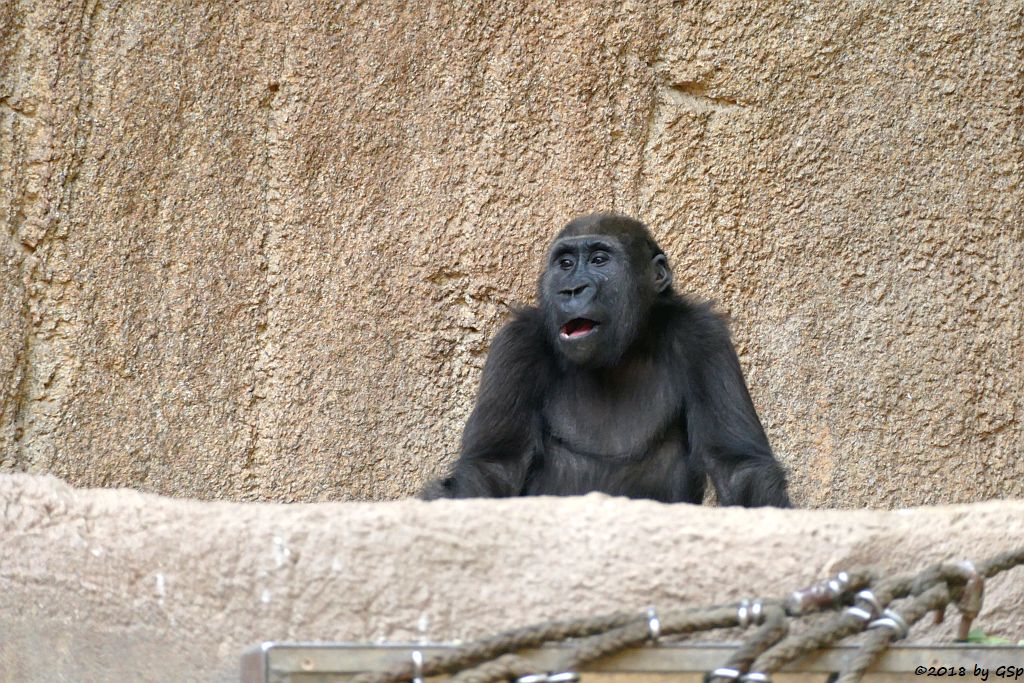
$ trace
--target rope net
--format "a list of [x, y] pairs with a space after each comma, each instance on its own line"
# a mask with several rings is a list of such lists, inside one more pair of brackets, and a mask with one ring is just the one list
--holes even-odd
[[[995, 556], [978, 564], [967, 561], [944, 562], [929, 567], [919, 573], [886, 577], [871, 569], [845, 572], [779, 599], [750, 600], [719, 606], [640, 613], [620, 612], [588, 618], [545, 622], [496, 634], [423, 660], [421, 656], [387, 671], [359, 674], [353, 683], [419, 683], [425, 676], [450, 675], [456, 683], [567, 683], [580, 680], [575, 672], [595, 660], [666, 637], [692, 634], [720, 628], [755, 627], [750, 636], [740, 644], [722, 666], [706, 674], [705, 683], [771, 683], [771, 673], [816, 650], [837, 644], [845, 638], [868, 632], [859, 648], [848, 658], [836, 679], [838, 683], [856, 683], [889, 646], [907, 635], [909, 628], [933, 611], [938, 624], [949, 604], [958, 607], [961, 619], [956, 640], [966, 641], [971, 624], [981, 610], [985, 580], [1024, 563], [1024, 547]], [[560, 672], [538, 673], [529, 660], [517, 654], [522, 650], [570, 640], [569, 653]], [[807, 619], [809, 627], [797, 634], [790, 633], [792, 623]]]

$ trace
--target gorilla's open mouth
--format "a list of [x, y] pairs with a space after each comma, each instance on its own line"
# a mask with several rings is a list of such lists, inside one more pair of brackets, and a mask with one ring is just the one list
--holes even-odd
[[560, 331], [562, 338], [577, 339], [583, 337], [594, 331], [599, 324], [595, 321], [583, 318], [576, 318], [567, 322], [561, 327]]

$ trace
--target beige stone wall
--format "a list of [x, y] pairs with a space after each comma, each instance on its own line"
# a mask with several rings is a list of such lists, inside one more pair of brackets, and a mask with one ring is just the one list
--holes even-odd
[[[241, 651], [262, 641], [449, 642], [557, 618], [572, 618], [655, 607], [665, 610], [729, 603], [752, 597], [777, 598], [845, 569], [872, 568], [887, 575], [920, 570], [936, 562], [952, 559], [984, 560], [1020, 545], [1024, 536], [1024, 501], [1008, 501], [907, 511], [798, 511], [723, 509], [628, 500], [597, 495], [571, 498], [293, 505], [181, 501], [129, 491], [81, 491], [50, 478], [0, 474], [0, 683], [237, 681]], [[991, 636], [1024, 640], [1024, 568], [1017, 567], [986, 583], [984, 606], [975, 626]], [[939, 627], [929, 615], [911, 630], [910, 642], [949, 645], [960, 619], [954, 607]], [[702, 641], [734, 642], [746, 635], [736, 629], [710, 632]], [[1006, 665], [995, 653], [980, 665]]]
[[3, 469], [55, 473], [80, 486], [121, 486], [205, 498], [289, 500], [390, 499], [408, 494], [453, 459], [490, 338], [515, 302], [529, 302], [546, 240], [573, 215], [600, 209], [628, 212], [647, 221], [670, 253], [681, 288], [717, 300], [729, 315], [756, 403], [802, 506], [850, 507], [968, 501], [1023, 495], [1024, 171], [1024, 11], [1020, 2], [760, 3], [732, 2], [296, 3], [12, 2], [0, 4], [0, 457]]

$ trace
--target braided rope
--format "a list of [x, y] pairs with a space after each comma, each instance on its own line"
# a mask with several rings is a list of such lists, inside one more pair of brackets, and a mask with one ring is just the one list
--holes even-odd
[[[867, 670], [897, 637], [898, 633], [889, 628], [879, 628], [870, 633], [866, 642], [850, 658], [845, 664], [836, 683], [858, 683]], [[943, 607], [950, 602], [950, 590], [945, 584], [937, 583], [920, 595], [903, 601], [896, 611], [908, 626], [913, 626], [930, 611]]]
[[[975, 566], [964, 562], [949, 562], [933, 565], [920, 572], [879, 579], [870, 571], [846, 572], [779, 600], [758, 601], [760, 626], [733, 653], [723, 668], [708, 676], [709, 683], [719, 683], [732, 679], [763, 681], [790, 661], [869, 629], [863, 645], [844, 663], [838, 683], [856, 683], [889, 646], [930, 611], [941, 611], [953, 603], [962, 611], [961, 639], [980, 608], [983, 580], [1024, 564], [1024, 547], [997, 555]], [[573, 638], [574, 644], [564, 664], [566, 671], [577, 670], [587, 663], [657, 638], [748, 625], [751, 602], [746, 602], [700, 609], [673, 610], [658, 614], [656, 630], [651, 615], [621, 612], [595, 617], [542, 623], [500, 633], [431, 657], [418, 668], [411, 661], [382, 672], [364, 673], [353, 678], [353, 683], [407, 683], [415, 677], [453, 674], [454, 683], [494, 683], [513, 680], [536, 673], [534, 665], [516, 652]], [[818, 611], [843, 608], [841, 612], [797, 635], [788, 635], [790, 622]]]
[[[765, 620], [758, 630], [734, 652], [722, 669], [738, 672], [748, 672], [758, 657], [785, 637], [789, 630], [789, 623], [786, 618], [786, 613], [781, 607], [772, 605], [765, 608]], [[716, 676], [712, 673], [708, 678], [709, 683], [724, 683], [728, 678]]]

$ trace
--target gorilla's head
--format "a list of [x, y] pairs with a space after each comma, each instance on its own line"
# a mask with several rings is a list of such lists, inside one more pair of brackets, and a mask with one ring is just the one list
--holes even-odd
[[550, 247], [546, 268], [540, 280], [538, 296], [554, 345], [568, 361], [579, 366], [605, 367], [617, 364], [644, 328], [652, 304], [657, 298], [671, 291], [672, 275], [667, 259], [644, 224], [624, 216], [612, 214], [592, 214], [572, 221], [561, 230]]

